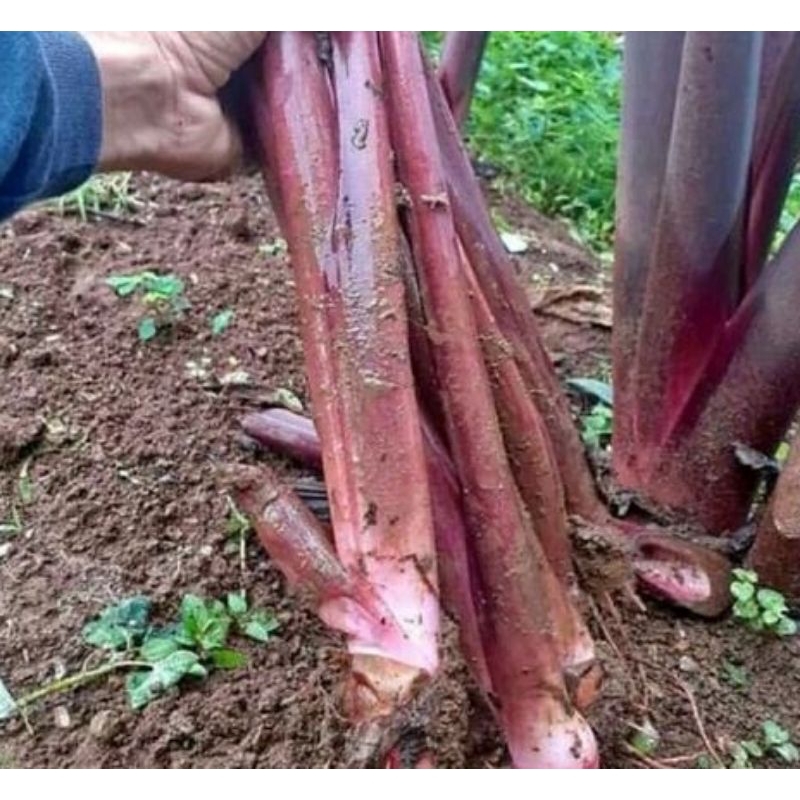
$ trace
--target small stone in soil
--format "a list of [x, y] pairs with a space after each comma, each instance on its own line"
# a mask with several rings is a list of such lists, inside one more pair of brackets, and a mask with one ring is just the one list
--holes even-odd
[[56, 727], [63, 729], [71, 728], [71, 720], [70, 715], [66, 706], [61, 705], [54, 708], [53, 714]]

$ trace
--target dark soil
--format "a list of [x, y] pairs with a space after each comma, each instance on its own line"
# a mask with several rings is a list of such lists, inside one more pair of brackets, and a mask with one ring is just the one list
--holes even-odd
[[[110, 602], [130, 594], [149, 595], [159, 621], [172, 619], [186, 591], [216, 598], [244, 586], [254, 606], [274, 610], [282, 627], [266, 646], [237, 642], [248, 653], [249, 665], [170, 692], [139, 713], [128, 710], [121, 675], [51, 699], [22, 719], [0, 723], [0, 767], [342, 767], [350, 736], [337, 697], [343, 666], [342, 646], [287, 589], [281, 576], [254, 542], [248, 546], [244, 567], [226, 535], [227, 500], [217, 478], [219, 464], [263, 458], [243, 447], [236, 420], [283, 387], [304, 398], [305, 388], [291, 279], [285, 257], [268, 247], [278, 235], [258, 179], [244, 178], [228, 185], [202, 188], [139, 179], [138, 196], [145, 204], [129, 222], [64, 220], [49, 208], [26, 212], [0, 230], [0, 525], [18, 518], [19, 531], [0, 533], [0, 678], [15, 695], [96, 662], [97, 657], [80, 639], [81, 626]], [[691, 767], [706, 750], [700, 726], [714, 752], [723, 754], [727, 743], [758, 736], [761, 721], [773, 718], [800, 740], [800, 648], [797, 643], [758, 637], [732, 622], [706, 623], [649, 604], [645, 612], [620, 601], [611, 606], [596, 602], [591, 621], [608, 675], [604, 695], [591, 714], [608, 768], [646, 765], [626, 748], [631, 724], [651, 723], [662, 738], [650, 765]], [[500, 209], [507, 222], [530, 238], [530, 251], [518, 260], [549, 347], [563, 376], [608, 375], [609, 301], [607, 273], [556, 225], [513, 202]], [[456, 658], [450, 660], [435, 690], [427, 734], [440, 767], [505, 767], [507, 758], [488, 711]], [[110, 275], [147, 269], [179, 274], [192, 307], [174, 327], [141, 345], [135, 328], [144, 311], [136, 300], [117, 298], [103, 280]], [[235, 309], [232, 325], [218, 337], [211, 336], [210, 318], [224, 308]], [[744, 666], [747, 686], [737, 689], [724, 679], [726, 663]], [[222, 386], [219, 379], [240, 370], [248, 374], [248, 386]], [[272, 462], [288, 474], [290, 465]]]

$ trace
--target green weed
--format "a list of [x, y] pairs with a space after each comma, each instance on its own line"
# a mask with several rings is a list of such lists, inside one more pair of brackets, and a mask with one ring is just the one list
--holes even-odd
[[122, 215], [135, 210], [141, 205], [131, 186], [132, 173], [122, 172], [94, 176], [75, 189], [58, 198], [54, 202], [61, 215], [74, 215], [79, 217], [85, 222], [90, 214], [99, 215], [107, 214]]
[[69, 691], [97, 680], [115, 671], [127, 671], [125, 687], [130, 707], [139, 710], [170, 688], [190, 678], [203, 679], [214, 669], [235, 669], [247, 664], [245, 653], [228, 646], [228, 641], [232, 632], [262, 643], [267, 643], [279, 626], [275, 617], [267, 611], [250, 608], [244, 592], [230, 593], [225, 601], [204, 599], [192, 594], [183, 596], [178, 617], [172, 624], [160, 629], [150, 622], [151, 600], [142, 596], [130, 597], [104, 609], [98, 617], [85, 625], [82, 632], [83, 641], [106, 654], [101, 666], [71, 674], [14, 698], [0, 680], [0, 720], [19, 712], [23, 714], [39, 701], [49, 696]]
[[757, 573], [752, 570], [738, 568], [733, 570], [730, 590], [734, 600], [733, 611], [734, 617], [740, 620], [748, 627], [754, 630], [772, 632], [779, 636], [789, 636], [797, 633], [797, 623], [788, 616], [788, 608], [785, 599], [781, 593], [769, 588], [760, 587]]
[[148, 312], [138, 321], [137, 331], [140, 341], [147, 342], [154, 338], [159, 331], [173, 326], [191, 305], [184, 295], [185, 283], [178, 277], [172, 274], [160, 275], [150, 271], [145, 271], [138, 273], [107, 277], [106, 282], [119, 297], [128, 297], [137, 294]]

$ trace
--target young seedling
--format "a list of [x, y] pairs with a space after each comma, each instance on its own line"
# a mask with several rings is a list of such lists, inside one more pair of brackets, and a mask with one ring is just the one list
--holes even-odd
[[613, 426], [613, 391], [609, 381], [596, 378], [572, 378], [567, 381], [567, 385], [570, 389], [581, 397], [584, 408], [590, 408], [587, 412], [581, 415], [581, 437], [586, 447], [593, 451], [605, 450], [610, 443]]
[[757, 741], [749, 740], [745, 740], [738, 742], [734, 742], [729, 745], [728, 752], [732, 759], [729, 769], [748, 769], [753, 768], [753, 761], [763, 757], [764, 751]]
[[629, 723], [631, 732], [626, 741], [627, 748], [636, 754], [648, 757], [653, 755], [656, 751], [660, 742], [660, 734], [649, 720], [645, 720], [642, 724]]
[[234, 314], [234, 309], [226, 308], [213, 316], [210, 323], [212, 334], [214, 337], [221, 335], [230, 325], [233, 320]]
[[789, 732], [777, 723], [772, 720], [767, 720], [762, 723], [763, 742], [767, 753], [775, 755], [787, 763], [794, 763], [800, 760], [800, 752], [795, 744], [791, 741], [791, 737]]
[[230, 496], [225, 496], [228, 507], [228, 515], [226, 523], [226, 532], [228, 539], [226, 549], [238, 553], [241, 577], [243, 584], [246, 567], [246, 551], [248, 538], [252, 531], [252, 526], [249, 520], [238, 508]]
[[234, 593], [229, 593], [226, 599], [227, 611], [233, 620], [237, 630], [243, 635], [260, 642], [265, 643], [271, 639], [273, 633], [280, 627], [277, 619], [270, 613], [263, 610], [250, 609], [245, 593], [241, 591]]
[[184, 295], [184, 282], [174, 274], [160, 275], [150, 271], [138, 273], [108, 277], [106, 282], [119, 297], [128, 297], [135, 294], [140, 296], [142, 303], [149, 312], [139, 320], [137, 330], [140, 341], [146, 342], [154, 338], [159, 330], [172, 327], [191, 305]]
[[141, 596], [127, 598], [103, 610], [99, 616], [85, 625], [82, 634], [85, 642], [105, 652], [106, 659], [100, 666], [63, 677], [35, 689], [15, 699], [0, 680], [0, 720], [18, 713], [24, 714], [39, 700], [83, 686], [116, 671], [127, 671], [126, 690], [131, 709], [139, 709], [188, 677], [205, 678], [212, 669], [235, 669], [248, 662], [244, 653], [226, 646], [232, 627], [241, 634], [259, 642], [267, 642], [278, 626], [277, 620], [266, 611], [250, 609], [243, 594], [229, 595], [226, 603], [216, 600], [207, 601], [197, 596], [189, 594], [183, 597], [178, 620], [164, 628], [154, 628], [150, 622], [151, 600]]
[[728, 768], [733, 769], [747, 769], [754, 768], [754, 762], [768, 755], [772, 755], [788, 763], [794, 763], [800, 760], [800, 752], [791, 739], [790, 733], [773, 720], [765, 720], [761, 727], [761, 737], [759, 741], [753, 739], [728, 743], [727, 751], [732, 760]]
[[727, 660], [722, 663], [722, 679], [730, 685], [737, 689], [745, 689], [749, 683], [749, 678], [747, 672], [744, 667]]
[[586, 446], [593, 450], [605, 450], [610, 442], [613, 428], [613, 411], [610, 407], [602, 403], [596, 403], [589, 412], [581, 417], [581, 436]]
[[734, 600], [733, 611], [734, 617], [740, 620], [752, 630], [770, 632], [780, 636], [791, 636], [797, 632], [797, 623], [788, 616], [788, 609], [786, 601], [782, 594], [772, 589], [760, 587], [757, 573], [752, 570], [738, 568], [733, 570], [733, 577], [730, 588]]
[[76, 215], [85, 223], [89, 215], [99, 217], [108, 216], [113, 218], [135, 210], [142, 205], [131, 188], [132, 173], [127, 172], [104, 175], [96, 175], [77, 188], [67, 193], [55, 201], [58, 211], [63, 215]]

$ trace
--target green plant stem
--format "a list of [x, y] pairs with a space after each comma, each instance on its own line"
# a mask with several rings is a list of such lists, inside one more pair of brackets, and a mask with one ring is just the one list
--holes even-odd
[[120, 669], [152, 668], [152, 664], [144, 661], [131, 661], [108, 662], [95, 669], [79, 672], [54, 681], [31, 691], [15, 700], [17, 708], [21, 710], [48, 696], [70, 691]]

